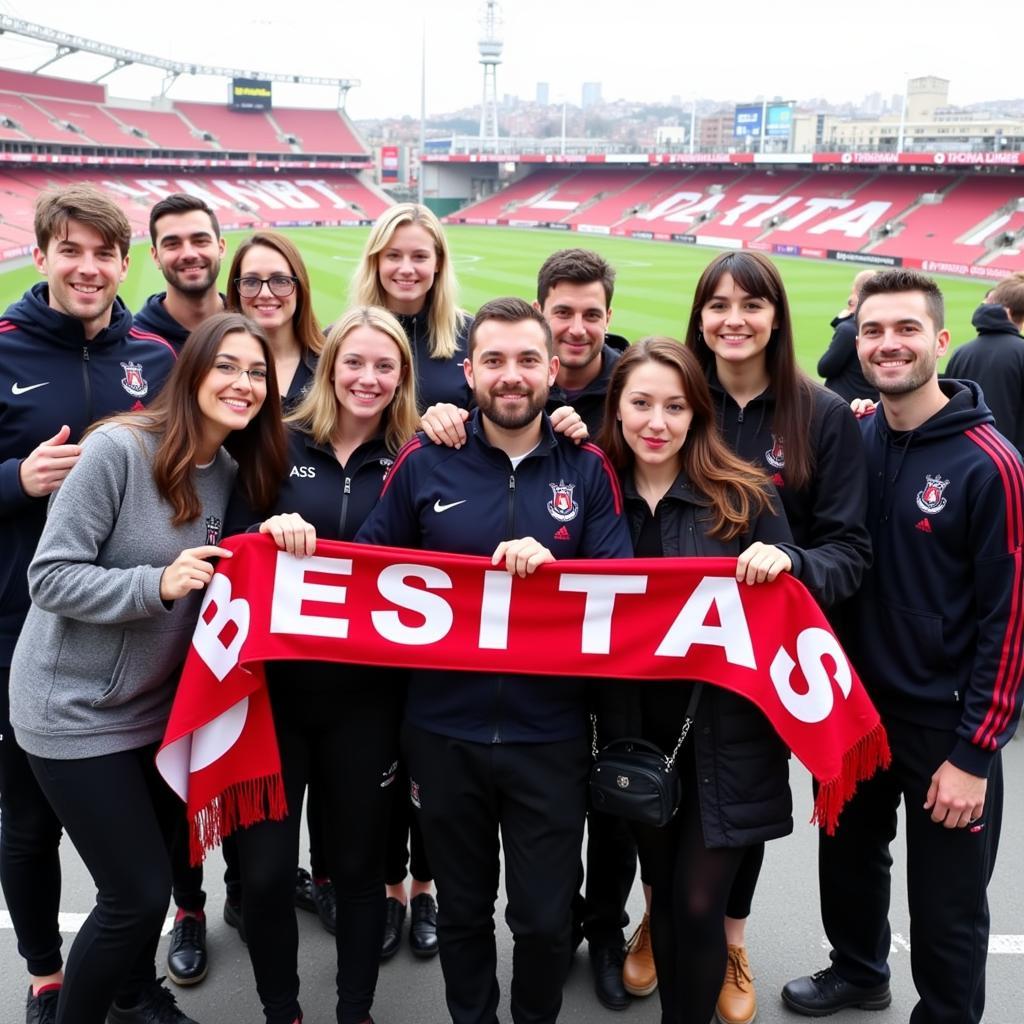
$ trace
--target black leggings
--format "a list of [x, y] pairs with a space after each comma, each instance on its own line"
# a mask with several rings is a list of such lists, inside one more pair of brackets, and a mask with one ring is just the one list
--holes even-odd
[[[311, 780], [321, 793], [326, 818], [328, 870], [337, 892], [338, 1021], [342, 1024], [357, 1024], [368, 1019], [376, 984], [385, 917], [384, 852], [388, 816], [395, 789], [394, 764], [397, 758], [398, 692], [382, 671], [380, 684], [352, 690], [336, 682], [325, 687], [304, 687], [295, 679], [272, 679], [271, 698], [290, 814], [283, 821], [266, 821], [236, 833], [241, 870], [243, 915], [257, 988], [268, 1024], [291, 1024], [300, 1014], [297, 960], [298, 938], [294, 900], [303, 790]], [[336, 675], [346, 670], [334, 665], [330, 671]]]
[[425, 848], [421, 830], [411, 802], [408, 771], [403, 759], [400, 758], [395, 799], [388, 830], [386, 847], [385, 876], [387, 885], [399, 885], [404, 881], [408, 872], [415, 881], [426, 883], [432, 881], [433, 875]]
[[97, 887], [97, 901], [70, 948], [58, 1009], [57, 1024], [103, 1024], [114, 997], [127, 1006], [136, 1001], [139, 991], [155, 979], [155, 954], [170, 896], [171, 882], [169, 848], [181, 811], [180, 801], [158, 775], [154, 764], [155, 744], [139, 749], [86, 759], [60, 760], [28, 756], [32, 769]]
[[61, 937], [57, 927], [61, 891], [61, 872], [59, 856], [61, 825], [40, 788], [23, 751], [17, 745], [9, 720], [9, 668], [0, 668], [0, 817], [0, 881], [16, 935], [19, 954], [26, 960], [29, 973], [38, 977], [53, 974], [62, 968]]
[[644, 876], [652, 885], [651, 938], [657, 972], [662, 1024], [707, 1024], [712, 1019], [726, 969], [727, 953], [723, 919], [729, 894], [746, 848], [705, 848], [700, 817], [697, 783], [691, 755], [680, 762], [683, 792], [682, 803], [676, 816], [665, 828], [634, 827]]

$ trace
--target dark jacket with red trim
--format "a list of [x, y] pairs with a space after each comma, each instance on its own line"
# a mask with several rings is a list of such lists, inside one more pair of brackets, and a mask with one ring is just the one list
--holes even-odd
[[19, 465], [41, 442], [55, 435], [64, 423], [70, 427], [72, 441], [77, 441], [88, 425], [105, 416], [147, 404], [163, 385], [175, 362], [174, 350], [163, 338], [132, 328], [132, 316], [120, 299], [115, 299], [110, 325], [87, 342], [81, 321], [50, 308], [48, 285], [40, 281], [7, 309], [0, 323], [0, 528], [4, 535], [3, 557], [0, 561], [0, 667], [8, 667], [29, 603], [26, 572], [46, 519], [47, 499], [27, 496], [19, 483]]
[[867, 689], [883, 714], [926, 727], [951, 730], [949, 760], [962, 770], [984, 777], [997, 750], [1011, 737], [1020, 716], [1024, 670], [1024, 465], [1018, 452], [992, 427], [992, 416], [973, 382], [942, 380], [939, 385], [950, 400], [938, 413], [912, 432], [893, 433], [882, 409], [861, 421], [869, 468], [869, 523], [875, 547], [875, 561], [856, 599], [844, 610], [839, 633]]
[[[531, 536], [548, 547], [557, 558], [629, 558], [632, 552], [617, 479], [602, 451], [591, 445], [578, 446], [555, 434], [544, 415], [541, 444], [514, 469], [507, 455], [486, 441], [478, 409], [469, 420], [466, 444], [460, 450], [434, 445], [420, 433], [401, 450], [386, 482], [380, 501], [356, 536], [358, 542], [486, 556], [490, 556], [501, 541]], [[415, 726], [435, 733], [483, 743], [560, 741], [577, 737], [584, 733], [586, 701], [583, 680], [416, 670], [411, 679], [405, 717]]]
[[793, 561], [793, 575], [805, 585], [826, 612], [857, 592], [864, 571], [871, 560], [871, 544], [865, 518], [867, 505], [867, 472], [857, 424], [847, 404], [831, 392], [814, 384], [812, 413], [807, 428], [813, 463], [812, 481], [802, 489], [793, 488], [786, 480], [784, 439], [772, 433], [776, 397], [770, 388], [741, 408], [723, 388], [712, 369], [709, 380], [723, 437], [738, 455], [764, 468], [776, 484], [793, 537], [793, 544], [780, 544]]
[[620, 335], [607, 333], [601, 355], [601, 366], [599, 374], [580, 392], [572, 396], [556, 383], [551, 389], [546, 409], [549, 414], [562, 406], [571, 405], [587, 426], [590, 438], [595, 438], [599, 432], [603, 423], [607, 392], [612, 372], [616, 363], [629, 346], [628, 340]]

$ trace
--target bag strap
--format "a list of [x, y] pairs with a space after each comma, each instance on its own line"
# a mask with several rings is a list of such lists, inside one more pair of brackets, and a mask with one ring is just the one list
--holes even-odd
[[[674, 768], [675, 762], [692, 726], [704, 686], [704, 682], [696, 682], [693, 687], [692, 693], [686, 709], [685, 718], [680, 735], [670, 755], [663, 755], [666, 767], [669, 772]], [[590, 718], [592, 729], [592, 736], [591, 751], [593, 758], [597, 759], [599, 752], [597, 741], [597, 716], [592, 711]]]

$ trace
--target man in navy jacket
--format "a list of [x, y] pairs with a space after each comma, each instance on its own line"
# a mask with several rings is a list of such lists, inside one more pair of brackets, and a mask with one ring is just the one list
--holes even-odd
[[867, 380], [880, 390], [881, 406], [861, 423], [869, 468], [869, 524], [876, 557], [860, 591], [841, 615], [840, 634], [887, 726], [893, 766], [861, 785], [844, 810], [835, 837], [821, 837], [819, 859], [822, 917], [833, 948], [831, 968], [786, 984], [782, 998], [793, 1011], [816, 1017], [847, 1007], [882, 1009], [891, 1001], [888, 981], [890, 853], [901, 797], [905, 805], [909, 903], [913, 941], [911, 968], [920, 1000], [909, 1017], [912, 1024], [972, 1024], [982, 1019], [989, 920], [986, 887], [994, 866], [1002, 814], [1001, 748], [1014, 732], [1022, 702], [1024, 608], [1024, 466], [1018, 453], [998, 431], [975, 383], [937, 379], [936, 362], [949, 345], [940, 290], [928, 277], [908, 270], [883, 271], [864, 285], [858, 310], [858, 352]]
[[[493, 913], [498, 881], [499, 828], [505, 861], [509, 924], [516, 942], [510, 1002], [513, 1022], [555, 1022], [570, 958], [570, 904], [576, 885], [585, 810], [589, 758], [585, 722], [585, 690], [583, 680], [421, 671], [412, 673], [402, 741], [410, 767], [411, 797], [418, 813], [438, 889], [438, 934], [449, 1010], [455, 1024], [493, 1022], [498, 1001]], [[481, 555], [523, 577], [553, 559], [631, 557], [617, 478], [600, 450], [588, 445], [580, 447], [554, 433], [544, 410], [558, 368], [550, 329], [542, 315], [523, 300], [510, 298], [486, 303], [478, 312], [469, 336], [465, 370], [477, 407], [466, 426], [466, 442], [459, 448], [438, 447], [419, 434], [399, 453], [376, 508], [355, 539], [362, 542]]]
[[62, 963], [57, 917], [60, 897], [59, 825], [15, 741], [8, 719], [8, 674], [14, 647], [29, 607], [27, 569], [43, 528], [49, 495], [59, 487], [80, 456], [79, 437], [89, 424], [110, 414], [144, 407], [158, 391], [174, 366], [175, 352], [163, 338], [133, 328], [131, 315], [116, 293], [128, 270], [131, 226], [116, 202], [92, 187], [78, 185], [40, 195], [35, 212], [35, 265], [45, 278], [9, 307], [0, 321], [0, 527], [5, 539], [0, 571], [0, 803], [2, 814], [0, 875], [21, 953], [26, 958], [30, 979], [28, 1019], [46, 1021], [60, 984]]

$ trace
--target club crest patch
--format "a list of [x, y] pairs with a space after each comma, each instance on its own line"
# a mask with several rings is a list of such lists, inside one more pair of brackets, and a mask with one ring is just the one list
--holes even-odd
[[567, 484], [562, 480], [558, 484], [549, 483], [553, 493], [552, 499], [547, 505], [548, 512], [558, 522], [569, 522], [577, 517], [579, 510], [578, 504], [573, 499], [574, 484]]
[[769, 450], [765, 452], [765, 458], [769, 465], [776, 469], [782, 470], [785, 466], [785, 458], [783, 442], [783, 438], [778, 435], [772, 434], [772, 446]]
[[943, 480], [940, 475], [926, 475], [926, 485], [916, 496], [916, 503], [919, 509], [927, 514], [932, 515], [941, 511], [947, 506], [947, 500], [944, 496], [944, 491], [950, 482], [949, 480]]
[[221, 537], [222, 521], [219, 517], [211, 516], [205, 520], [206, 532], [206, 545], [218, 545]]
[[121, 362], [120, 365], [124, 371], [124, 376], [120, 383], [128, 394], [137, 398], [143, 398], [148, 392], [148, 383], [142, 375], [142, 365], [131, 362]]

